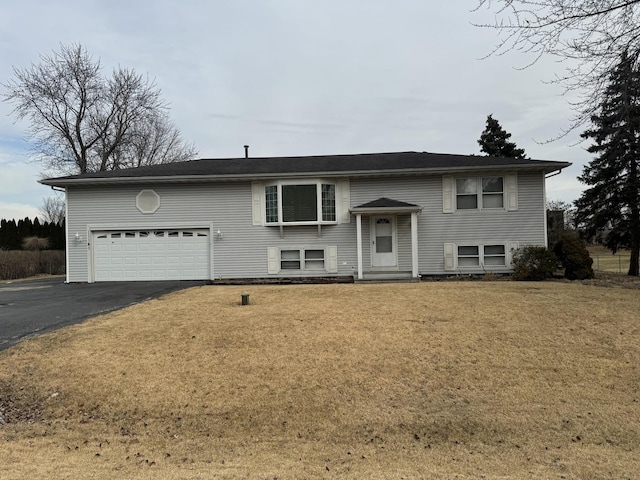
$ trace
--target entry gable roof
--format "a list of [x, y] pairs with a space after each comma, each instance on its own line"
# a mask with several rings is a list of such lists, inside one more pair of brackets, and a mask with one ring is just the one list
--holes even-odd
[[569, 167], [570, 163], [564, 162], [469, 155], [459, 155], [422, 152], [396, 152], [386, 153], [285, 157], [212, 159], [202, 159], [166, 164], [45, 179], [39, 182], [46, 185], [57, 186], [128, 183], [163, 183], [217, 181], [226, 181], [291, 177], [345, 176], [376, 176], [425, 174], [440, 174], [479, 170], [535, 170], [547, 173]]
[[366, 203], [350, 209], [351, 213], [403, 213], [418, 212], [422, 211], [422, 207], [417, 205], [384, 197]]

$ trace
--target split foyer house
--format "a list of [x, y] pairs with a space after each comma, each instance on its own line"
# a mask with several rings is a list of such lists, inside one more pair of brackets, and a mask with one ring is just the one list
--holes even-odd
[[46, 179], [40, 183], [65, 190], [67, 211], [67, 282], [82, 282], [187, 279], [207, 280], [288, 278], [295, 277], [418, 278], [424, 275], [510, 273], [512, 252], [522, 245], [546, 245], [545, 178], [570, 165], [564, 162], [412, 152], [371, 154], [260, 158], [208, 159]]

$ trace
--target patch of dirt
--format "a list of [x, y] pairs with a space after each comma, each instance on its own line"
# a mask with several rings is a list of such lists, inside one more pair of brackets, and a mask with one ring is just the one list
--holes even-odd
[[12, 423], [32, 423], [41, 419], [42, 409], [42, 398], [33, 387], [15, 385], [9, 382], [0, 379], [0, 426]]

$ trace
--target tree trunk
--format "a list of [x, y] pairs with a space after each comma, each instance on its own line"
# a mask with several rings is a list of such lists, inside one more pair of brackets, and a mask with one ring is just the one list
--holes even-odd
[[631, 219], [630, 226], [630, 243], [631, 248], [630, 263], [628, 273], [629, 276], [640, 276], [640, 271], [639, 267], [640, 259], [640, 208], [636, 201], [635, 205], [632, 203], [630, 210]]
[[636, 246], [631, 249], [630, 264], [628, 274], [630, 276], [640, 276], [639, 269], [639, 257], [640, 249]]
[[639, 276], [640, 238], [640, 181], [638, 169], [638, 162], [635, 157], [630, 160], [628, 176], [629, 190], [630, 230], [630, 245], [631, 249], [630, 262], [628, 276]]

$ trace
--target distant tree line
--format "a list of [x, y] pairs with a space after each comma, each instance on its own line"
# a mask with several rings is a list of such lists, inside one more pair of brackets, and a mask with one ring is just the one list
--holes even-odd
[[0, 250], [40, 250], [44, 249], [55, 250], [65, 250], [65, 225], [63, 221], [57, 223], [53, 222], [41, 222], [37, 217], [33, 220], [26, 218], [17, 221], [11, 220], [0, 219]]

